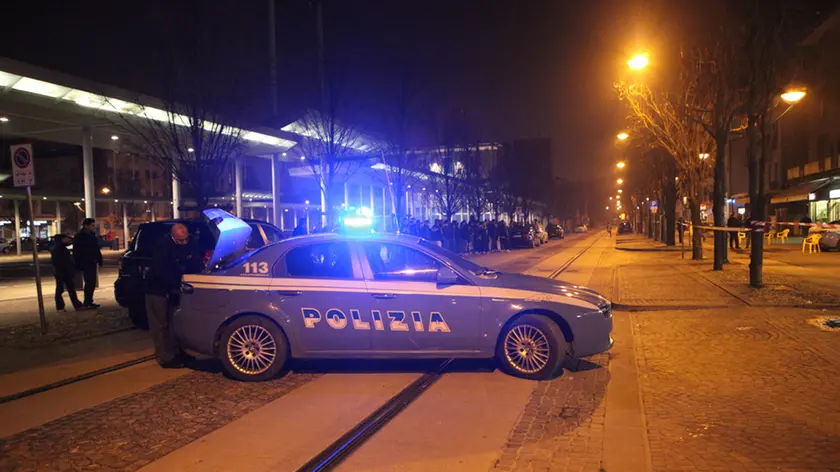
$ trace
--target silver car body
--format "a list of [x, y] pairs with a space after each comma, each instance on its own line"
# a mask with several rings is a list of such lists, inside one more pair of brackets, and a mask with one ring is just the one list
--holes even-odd
[[[559, 324], [574, 355], [585, 357], [611, 348], [612, 311], [610, 303], [602, 296], [586, 288], [548, 279], [516, 274], [483, 273], [477, 265], [416, 237], [372, 234], [360, 236], [333, 234], [293, 237], [259, 249], [205, 273], [185, 276], [183, 280], [187, 287], [173, 318], [174, 331], [184, 348], [206, 355], [216, 355], [221, 329], [236, 318], [248, 315], [264, 316], [275, 323], [287, 337], [292, 357], [303, 358], [333, 357], [493, 357], [501, 330], [517, 316], [533, 313], [549, 316]], [[421, 280], [411, 280], [417, 271], [410, 270], [399, 273], [404, 280], [379, 280], [367, 257], [380, 246], [390, 250], [416, 250], [440, 264], [436, 274], [447, 273], [452, 279], [443, 284], [426, 276]], [[289, 275], [287, 258], [316, 247], [338, 247], [349, 252], [351, 262], [344, 278], [300, 277]], [[225, 260], [225, 254], [214, 254], [213, 260]]]

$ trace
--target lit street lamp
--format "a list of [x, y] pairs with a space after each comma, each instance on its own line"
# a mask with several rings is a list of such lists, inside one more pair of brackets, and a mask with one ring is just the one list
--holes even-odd
[[624, 161], [619, 161], [616, 165], [617, 168], [619, 169], [623, 169], [626, 165]]
[[623, 191], [622, 189], [618, 189], [618, 193], [620, 194], [624, 192]]
[[780, 95], [781, 99], [787, 103], [792, 104], [796, 103], [800, 101], [805, 97], [806, 93], [804, 90], [790, 90]]
[[106, 186], [107, 187], [103, 187], [101, 190], [102, 193], [107, 195], [108, 194], [112, 191], [111, 190], [110, 188]]
[[701, 153], [699, 156], [699, 157], [701, 160], [705, 160], [709, 158], [710, 154], [708, 153]]
[[618, 138], [621, 142], [622, 141], [626, 140], [629, 136], [629, 134], [625, 132], [622, 132], [617, 135], [617, 140]]
[[618, 180], [617, 178], [617, 184], [619, 185], [623, 184], [623, 179], [619, 178]]
[[641, 70], [647, 67], [649, 63], [649, 59], [647, 54], [637, 54], [627, 61], [629, 67], [634, 70]]

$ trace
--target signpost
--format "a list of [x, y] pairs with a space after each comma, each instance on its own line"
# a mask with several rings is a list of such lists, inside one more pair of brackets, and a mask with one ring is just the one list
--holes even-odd
[[35, 181], [34, 162], [31, 144], [19, 144], [11, 146], [12, 170], [14, 187], [26, 187], [29, 212], [30, 234], [35, 271], [36, 287], [38, 302], [41, 330], [42, 334], [47, 334], [47, 326], [42, 291], [40, 269], [39, 261], [38, 257], [37, 238], [35, 227], [35, 218], [31, 190], [31, 186], [35, 185]]

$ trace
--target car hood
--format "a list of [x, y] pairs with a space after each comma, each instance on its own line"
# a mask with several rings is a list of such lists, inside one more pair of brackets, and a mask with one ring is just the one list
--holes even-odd
[[212, 255], [208, 263], [208, 267], [213, 268], [227, 261], [233, 260], [243, 254], [245, 250], [247, 242], [251, 234], [252, 229], [248, 224], [236, 217], [218, 208], [203, 210], [203, 216], [207, 221], [216, 242]]
[[610, 303], [606, 298], [594, 291], [585, 287], [572, 284], [563, 281], [527, 275], [506, 273], [502, 273], [497, 279], [493, 280], [493, 287], [533, 292], [527, 295], [526, 300], [565, 302], [569, 299], [573, 299], [587, 303], [601, 309], [609, 307]]

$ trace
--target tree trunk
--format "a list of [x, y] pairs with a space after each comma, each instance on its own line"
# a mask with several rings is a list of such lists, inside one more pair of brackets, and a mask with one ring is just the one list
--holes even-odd
[[677, 193], [674, 176], [670, 175], [666, 186], [663, 205], [663, 214], [665, 221], [663, 239], [667, 246], [676, 246], [676, 205]]
[[760, 223], [764, 223], [766, 216], [766, 210], [760, 190], [761, 184], [759, 175], [762, 164], [762, 157], [758, 147], [758, 139], [756, 125], [757, 117], [750, 116], [747, 130], [749, 165], [750, 219], [760, 224], [752, 224], [753, 230], [750, 234], [751, 240], [750, 267], [750, 285], [756, 288], [762, 287], [763, 283], [762, 273], [763, 269], [763, 227]]
[[701, 224], [701, 213], [699, 203], [696, 199], [692, 199], [689, 204], [690, 208], [691, 221], [694, 228], [692, 236], [692, 260], [703, 260], [702, 231], [696, 227]]
[[[714, 225], [720, 227], [724, 227], [726, 222], [725, 218], [727, 183], [727, 163], [728, 155], [727, 151], [729, 139], [728, 129], [720, 129], [716, 134], [716, 157], [714, 175], [713, 206], [713, 211]], [[724, 264], [729, 263], [728, 258], [728, 247], [726, 241], [727, 233], [722, 231], [714, 231], [714, 270], [722, 270]]]

